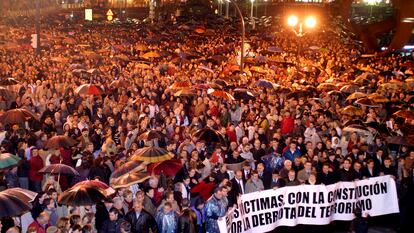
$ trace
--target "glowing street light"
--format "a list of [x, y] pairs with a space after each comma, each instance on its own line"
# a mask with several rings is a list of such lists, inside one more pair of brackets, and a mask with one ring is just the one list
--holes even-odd
[[306, 27], [310, 28], [314, 28], [316, 25], [316, 19], [312, 16], [310, 16], [305, 19], [305, 23]]
[[297, 25], [298, 21], [298, 19], [295, 15], [291, 15], [291, 17], [290, 15], [287, 22], [289, 26], [293, 27]]
[[[287, 22], [287, 23], [292, 29], [298, 37], [302, 37], [305, 33], [303, 31], [303, 22], [299, 20], [297, 16], [296, 15], [292, 15], [288, 17]], [[305, 25], [305, 27], [309, 28], [313, 28], [316, 26], [317, 22], [316, 18], [312, 16], [308, 16], [304, 21]], [[299, 23], [299, 30], [297, 31], [296, 32], [295, 28]]]

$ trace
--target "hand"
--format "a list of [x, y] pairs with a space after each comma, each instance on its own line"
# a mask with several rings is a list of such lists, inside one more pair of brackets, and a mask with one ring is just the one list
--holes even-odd
[[164, 189], [165, 188], [162, 187], [158, 188], [158, 192], [162, 193], [163, 191], [164, 193]]

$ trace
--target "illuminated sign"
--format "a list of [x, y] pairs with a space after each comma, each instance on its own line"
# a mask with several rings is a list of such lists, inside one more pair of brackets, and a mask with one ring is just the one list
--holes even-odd
[[92, 9], [85, 9], [85, 20], [90, 21], [94, 20], [93, 19], [93, 13]]

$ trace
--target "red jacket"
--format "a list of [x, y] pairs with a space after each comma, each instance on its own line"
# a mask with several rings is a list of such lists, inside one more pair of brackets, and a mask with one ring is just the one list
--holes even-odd
[[43, 177], [43, 174], [39, 173], [38, 171], [44, 167], [44, 163], [42, 158], [38, 155], [37, 156], [31, 157], [29, 161], [30, 168], [29, 171], [29, 177], [30, 181], [42, 181]]
[[212, 193], [212, 192], [215, 187], [216, 186], [214, 182], [210, 182], [206, 183], [204, 180], [199, 183], [199, 184], [195, 186], [190, 190], [192, 194], [193, 193], [199, 193], [199, 195], [205, 200], [203, 201], [207, 201], [210, 197]]
[[235, 131], [233, 131], [227, 130], [226, 133], [228, 138], [230, 142], [237, 142], [237, 136]]
[[294, 128], [294, 119], [290, 117], [288, 118], [284, 118], [282, 119], [280, 125], [281, 123], [281, 133], [284, 134], [288, 134], [292, 133], [292, 132]]

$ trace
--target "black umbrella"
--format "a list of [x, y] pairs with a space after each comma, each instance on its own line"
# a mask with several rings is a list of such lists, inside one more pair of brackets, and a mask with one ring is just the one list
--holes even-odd
[[197, 138], [198, 141], [203, 140], [207, 142], [211, 142], [225, 144], [225, 140], [223, 135], [219, 132], [215, 130], [208, 127], [206, 127], [195, 132], [192, 136], [196, 138]]
[[32, 205], [30, 203], [36, 198], [37, 193], [27, 190], [19, 188], [11, 188], [0, 192], [0, 218], [7, 217], [18, 216], [32, 209]]
[[237, 99], [248, 100], [246, 101], [253, 99], [251, 100], [255, 100], [256, 98], [252, 92], [251, 92], [247, 89], [238, 88], [234, 90], [234, 95], [233, 95], [235, 99]]
[[58, 202], [61, 204], [72, 206], [80, 206], [93, 205], [100, 202], [104, 200], [108, 200], [106, 196], [104, 194], [105, 191], [96, 187], [93, 187], [89, 185], [78, 185], [80, 186], [75, 186], [70, 189], [67, 190], [60, 195], [59, 198]]
[[12, 78], [4, 78], [6, 79], [1, 79], [0, 82], [0, 86], [8, 86], [15, 85], [19, 83], [18, 81]]
[[394, 137], [389, 137], [385, 140], [390, 144], [394, 144], [404, 146], [408, 146], [410, 147], [414, 146], [414, 137], [408, 137], [396, 136], [392, 136]]

